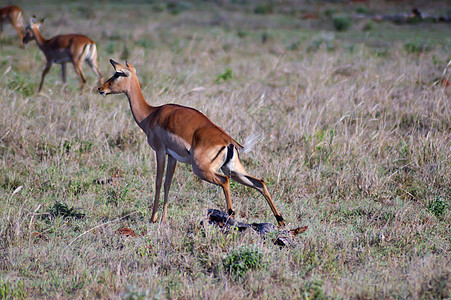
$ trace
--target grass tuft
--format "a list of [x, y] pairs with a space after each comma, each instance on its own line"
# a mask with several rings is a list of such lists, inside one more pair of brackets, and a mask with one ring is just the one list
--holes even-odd
[[232, 251], [226, 256], [222, 259], [222, 264], [227, 273], [231, 274], [236, 279], [244, 278], [247, 273], [251, 270], [258, 270], [264, 267], [263, 258], [263, 254], [256, 248], [252, 247], [248, 248], [246, 247], [242, 247]]

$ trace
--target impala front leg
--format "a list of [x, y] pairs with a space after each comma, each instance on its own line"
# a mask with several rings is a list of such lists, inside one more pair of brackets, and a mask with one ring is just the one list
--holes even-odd
[[49, 71], [52, 65], [52, 62], [49, 61], [48, 60], [44, 69], [41, 77], [41, 81], [40, 83], [38, 92], [40, 92], [42, 88], [45, 77]]
[[62, 69], [62, 78], [64, 85], [66, 82], [66, 63], [62, 63], [61, 65]]
[[157, 170], [155, 188], [155, 192], [153, 210], [151, 221], [153, 223], [157, 222], [157, 215], [159, 207], [159, 199], [163, 176], [165, 163], [165, 157], [166, 155], [164, 151], [156, 151]]

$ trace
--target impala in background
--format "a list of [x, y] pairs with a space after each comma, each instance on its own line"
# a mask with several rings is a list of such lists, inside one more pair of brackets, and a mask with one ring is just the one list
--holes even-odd
[[23, 47], [24, 26], [23, 21], [23, 11], [20, 7], [14, 5], [8, 6], [1, 8], [0, 9], [0, 38], [3, 43], [3, 24], [6, 22], [10, 22], [17, 32], [19, 36], [19, 42], [21, 47]]
[[44, 54], [47, 60], [46, 65], [42, 73], [41, 81], [39, 87], [39, 92], [41, 91], [45, 76], [46, 76], [54, 62], [62, 65], [62, 77], [64, 84], [66, 81], [66, 63], [71, 62], [79, 77], [82, 84], [81, 88], [82, 92], [87, 81], [82, 69], [82, 64], [85, 60], [92, 69], [95, 74], [99, 79], [100, 83], [103, 83], [103, 78], [97, 63], [97, 51], [95, 42], [86, 36], [78, 34], [73, 34], [59, 35], [47, 40], [41, 35], [40, 28], [44, 20], [37, 22], [35, 17], [30, 18], [30, 24], [26, 27], [25, 34], [23, 41], [25, 44], [34, 39]]
[[[156, 152], [157, 170], [155, 194], [152, 217], [152, 222], [156, 222], [159, 205], [159, 198], [166, 158], [168, 158], [164, 188], [164, 200], [162, 222], [167, 219], [168, 194], [175, 169], [177, 161], [192, 165], [193, 171], [199, 178], [222, 187], [225, 197], [229, 215], [233, 214], [230, 190], [230, 178], [237, 182], [258, 190], [266, 199], [279, 225], [284, 226], [284, 220], [282, 216], [277, 210], [269, 194], [264, 181], [247, 174], [239, 159], [238, 151], [244, 148], [221, 128], [208, 119], [204, 114], [192, 108], [174, 104], [167, 104], [155, 107], [148, 105], [143, 96], [135, 69], [128, 61], [125, 66], [110, 59], [115, 71], [114, 75], [97, 89], [103, 95], [123, 93], [128, 97], [133, 117], [140, 128], [146, 133], [148, 142], [152, 149]], [[218, 168], [222, 170], [225, 175], [217, 173]]]

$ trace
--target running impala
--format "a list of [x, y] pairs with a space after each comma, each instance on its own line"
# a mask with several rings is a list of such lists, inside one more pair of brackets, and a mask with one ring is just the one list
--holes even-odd
[[0, 9], [0, 38], [3, 42], [3, 24], [6, 22], [10, 22], [17, 32], [19, 36], [20, 45], [22, 48], [23, 44], [23, 40], [22, 42], [23, 36], [24, 27], [23, 20], [23, 11], [20, 7], [13, 5], [9, 6], [8, 6], [1, 8]]
[[87, 81], [82, 69], [82, 64], [85, 60], [92, 69], [95, 74], [99, 79], [100, 83], [103, 83], [103, 78], [97, 63], [97, 51], [95, 42], [86, 36], [78, 34], [69, 34], [56, 36], [48, 40], [43, 37], [40, 31], [40, 28], [44, 20], [37, 22], [35, 17], [31, 17], [29, 26], [26, 27], [25, 34], [23, 41], [25, 44], [34, 39], [44, 54], [47, 60], [46, 65], [42, 73], [41, 80], [39, 87], [39, 92], [41, 91], [45, 76], [46, 76], [54, 62], [62, 65], [62, 78], [64, 83], [66, 83], [66, 63], [71, 62], [79, 77], [82, 84], [81, 88], [82, 92]]
[[[164, 185], [164, 201], [161, 222], [167, 221], [168, 195], [177, 161], [192, 165], [194, 174], [206, 181], [222, 187], [226, 199], [226, 203], [229, 215], [233, 215], [230, 191], [230, 178], [237, 182], [258, 190], [264, 197], [268, 203], [277, 221], [279, 226], [285, 226], [283, 217], [277, 210], [269, 194], [264, 181], [247, 174], [239, 159], [238, 153], [243, 147], [218, 126], [211, 121], [202, 113], [192, 108], [174, 104], [167, 104], [155, 107], [148, 104], [143, 96], [135, 69], [131, 63], [127, 62], [125, 66], [110, 59], [115, 71], [114, 75], [97, 89], [103, 95], [124, 93], [128, 98], [133, 116], [137, 124], [146, 134], [149, 145], [156, 153], [157, 171], [153, 209], [151, 221], [156, 223], [159, 206], [159, 198], [165, 165], [166, 155], [168, 160]], [[225, 175], [217, 173], [220, 168]]]

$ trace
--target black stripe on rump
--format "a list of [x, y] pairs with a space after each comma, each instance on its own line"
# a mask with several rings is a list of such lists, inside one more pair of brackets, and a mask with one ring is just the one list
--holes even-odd
[[223, 165], [227, 165], [232, 158], [233, 156], [234, 149], [234, 145], [231, 143], [226, 147], [228, 148], [227, 155], [226, 159]]

